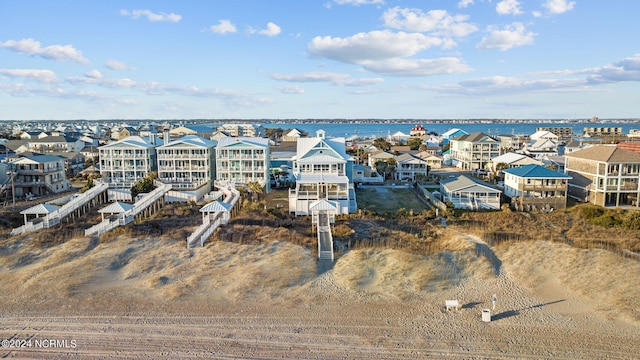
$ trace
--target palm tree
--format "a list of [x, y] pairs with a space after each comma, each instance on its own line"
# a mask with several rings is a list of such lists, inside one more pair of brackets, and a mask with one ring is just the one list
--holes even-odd
[[254, 202], [258, 200], [259, 196], [259, 194], [263, 194], [263, 189], [261, 185], [258, 181], [251, 181], [246, 183], [246, 187], [247, 191], [251, 194], [252, 200]]

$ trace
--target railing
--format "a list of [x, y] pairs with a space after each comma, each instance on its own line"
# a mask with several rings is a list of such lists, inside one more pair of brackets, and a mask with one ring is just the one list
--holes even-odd
[[[219, 226], [223, 223], [227, 223], [229, 219], [228, 214], [220, 213], [217, 214], [214, 222], [212, 223], [210, 218], [206, 217], [201, 225], [191, 234], [187, 238], [187, 248], [191, 248], [199, 241], [200, 246], [204, 246], [204, 243]], [[225, 194], [224, 202], [231, 205], [231, 209], [235, 206], [241, 194], [236, 190], [234, 186], [227, 182], [226, 187], [218, 186]]]
[[155, 180], [157, 188], [152, 191], [143, 197], [141, 200], [134, 204], [133, 208], [122, 214], [117, 221], [110, 221], [108, 218], [101, 222], [85, 230], [85, 236], [87, 236], [95, 234], [100, 235], [113, 229], [120, 226], [124, 226], [134, 221], [135, 217], [145, 209], [166, 194], [173, 187], [169, 184], [164, 184]]

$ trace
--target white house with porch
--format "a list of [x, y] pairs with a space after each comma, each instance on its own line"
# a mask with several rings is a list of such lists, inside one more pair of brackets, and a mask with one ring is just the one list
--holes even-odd
[[326, 139], [324, 130], [319, 130], [316, 137], [298, 139], [296, 155], [293, 159], [293, 173], [297, 186], [289, 191], [289, 211], [297, 215], [310, 215], [310, 206], [320, 200], [326, 200], [337, 205], [336, 214], [343, 214], [354, 213], [357, 209], [355, 191], [352, 179], [354, 159], [346, 153], [345, 138], [336, 138]]
[[501, 191], [492, 187], [473, 178], [463, 175], [447, 178], [440, 181], [440, 191], [443, 196], [443, 202], [452, 202], [455, 208], [467, 208], [472, 210], [485, 209], [500, 209], [500, 199]]

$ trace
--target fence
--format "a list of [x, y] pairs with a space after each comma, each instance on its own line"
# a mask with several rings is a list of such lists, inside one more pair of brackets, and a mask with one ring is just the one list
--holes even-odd
[[427, 200], [437, 208], [442, 211], [446, 211], [447, 207], [445, 203], [434, 197], [432, 193], [427, 189], [421, 186], [417, 186], [417, 188]]

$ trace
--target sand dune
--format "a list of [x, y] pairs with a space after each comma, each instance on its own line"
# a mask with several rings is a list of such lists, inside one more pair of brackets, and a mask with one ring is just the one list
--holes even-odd
[[[421, 358], [425, 356], [463, 358], [515, 358], [530, 357], [591, 358], [596, 357], [633, 358], [640, 352], [639, 263], [602, 250], [581, 250], [549, 242], [525, 242], [500, 246], [493, 249], [501, 264], [498, 276], [490, 262], [463, 236], [455, 235], [440, 243], [441, 252], [421, 256], [390, 249], [369, 249], [347, 252], [323, 273], [311, 251], [284, 241], [249, 245], [213, 241], [204, 248], [186, 250], [182, 240], [119, 237], [101, 245], [85, 237], [43, 250], [31, 245], [28, 238], [0, 241], [0, 304], [0, 337], [5, 338], [27, 336], [77, 338], [77, 349], [25, 349], [21, 351], [1, 349], [0, 354], [30, 358], [71, 356], [128, 358], [191, 357], [383, 358]], [[481, 322], [479, 310], [489, 306], [492, 293], [498, 294], [498, 305], [491, 323]], [[445, 312], [443, 305], [445, 299], [458, 299], [464, 307], [458, 312]], [[142, 336], [147, 342], [134, 340]]]

